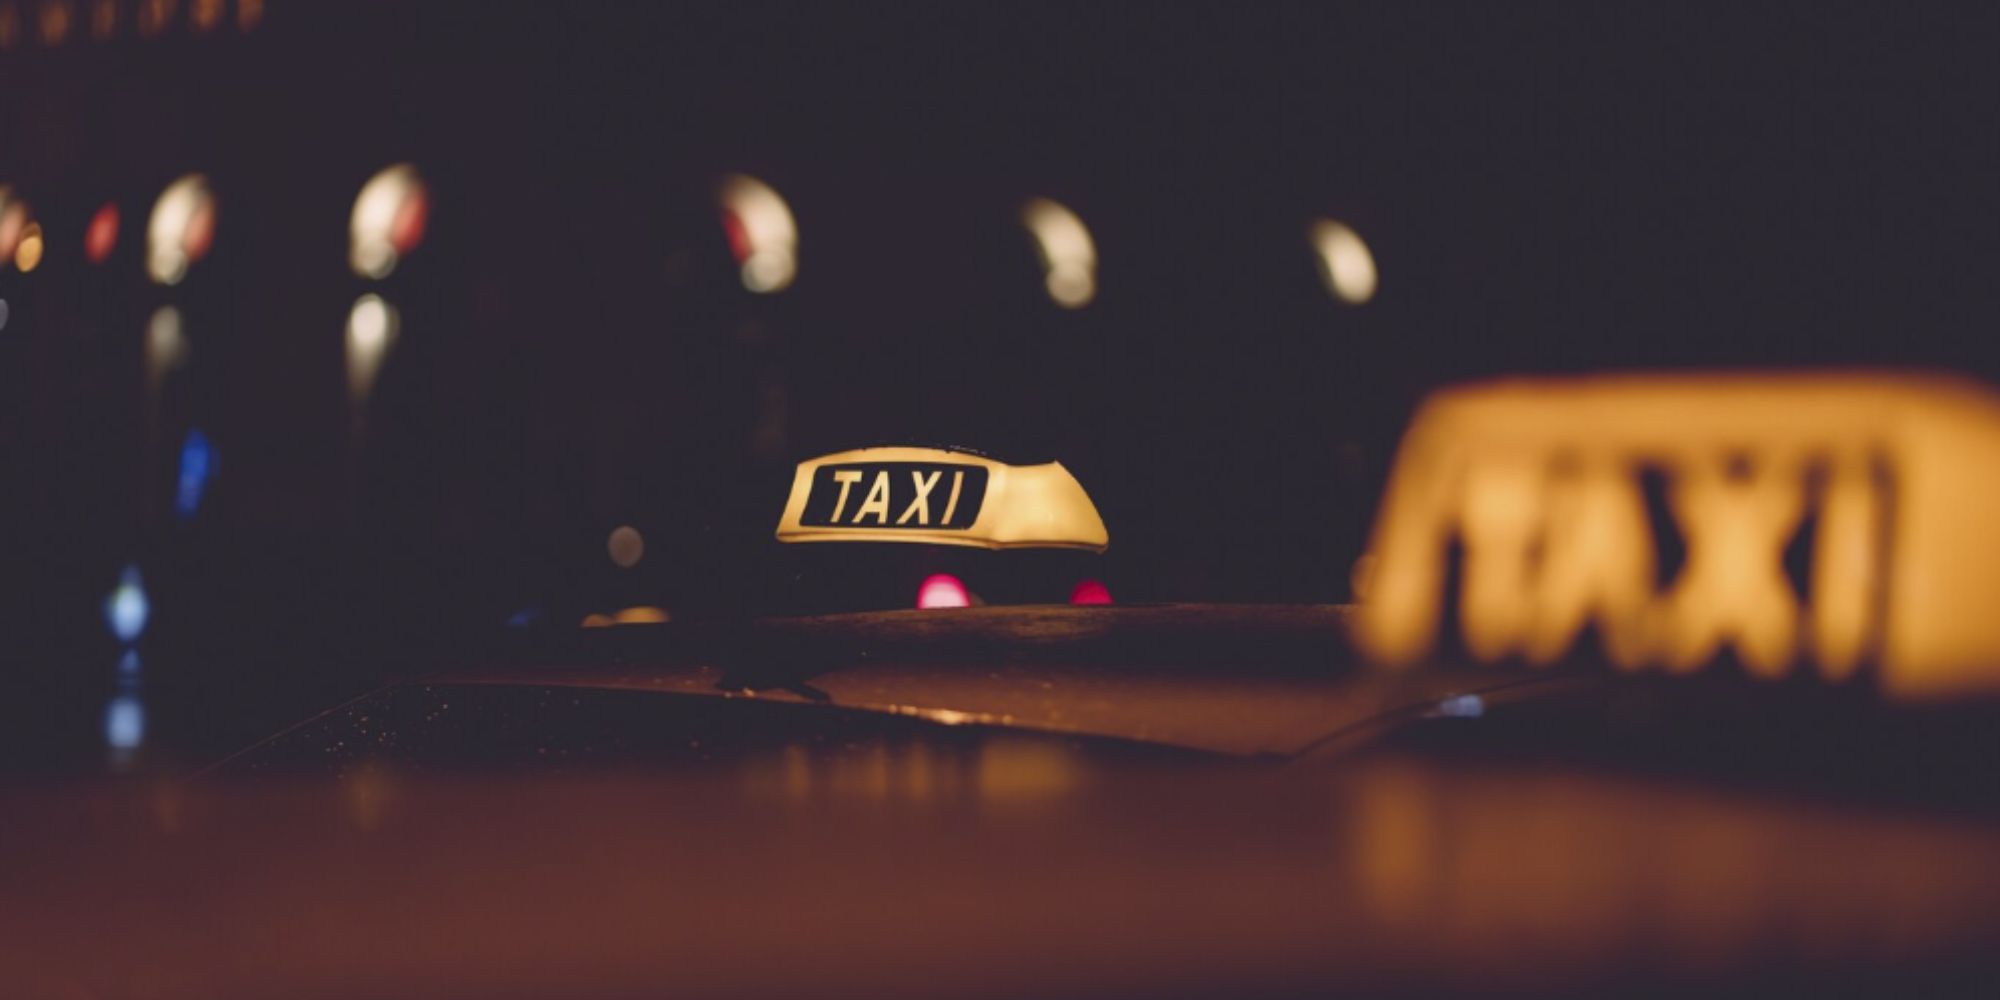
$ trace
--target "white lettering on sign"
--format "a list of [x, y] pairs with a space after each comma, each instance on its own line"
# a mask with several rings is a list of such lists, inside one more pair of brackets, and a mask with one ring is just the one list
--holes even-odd
[[873, 514], [878, 525], [887, 523], [890, 491], [889, 475], [887, 471], [878, 471], [871, 485], [868, 495], [856, 513], [853, 523], [860, 524], [863, 518]]
[[[857, 527], [964, 528], [953, 524], [968, 475], [964, 469], [912, 469], [898, 467], [875, 469], [830, 469], [830, 481], [838, 487], [832, 491], [831, 510], [820, 523], [831, 526]], [[898, 492], [907, 473], [909, 486], [905, 492]], [[936, 515], [940, 499], [943, 507], [941, 518]], [[950, 475], [948, 493], [945, 487], [947, 470]]]
[[956, 511], [960, 498], [964, 477], [964, 471], [954, 471], [951, 489], [947, 501], [942, 520], [947, 524], [951, 523]]
[[838, 522], [846, 504], [851, 486], [860, 481], [862, 473], [858, 470], [837, 470], [832, 473], [834, 481], [840, 483], [840, 489], [835, 507], [831, 518], [832, 522]]
[[[914, 515], [919, 525], [929, 525], [929, 507], [928, 496], [942, 475], [941, 471], [933, 471], [927, 479], [921, 472], [912, 471], [911, 475], [916, 492], [912, 501], [897, 520], [897, 525], [908, 524]], [[962, 476], [962, 471], [956, 475]]]

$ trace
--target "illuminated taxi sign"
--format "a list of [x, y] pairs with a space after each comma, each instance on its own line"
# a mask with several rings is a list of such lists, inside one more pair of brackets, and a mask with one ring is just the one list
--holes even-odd
[[905, 541], [998, 549], [1044, 547], [1102, 551], [1108, 544], [1108, 534], [1092, 502], [1071, 474], [1058, 463], [1016, 467], [971, 454], [920, 448], [894, 447], [855, 450], [800, 463], [776, 537], [783, 542], [850, 541]]
[[1729, 651], [1753, 675], [1776, 679], [1808, 666], [1829, 680], [1843, 680], [1871, 663], [1885, 692], [1914, 698], [2000, 688], [2000, 515], [2000, 398], [1975, 386], [1946, 378], [1795, 374], [1763, 376], [1629, 376], [1505, 382], [1442, 392], [1421, 408], [1402, 444], [1371, 544], [1372, 561], [1353, 635], [1363, 652], [1383, 662], [1407, 664], [1432, 652], [1446, 607], [1456, 605], [1460, 640], [1472, 657], [1546, 663], [1566, 655], [1590, 632], [1606, 658], [1621, 667], [1691, 671]]
[[936, 462], [858, 462], [820, 465], [815, 470], [800, 521], [801, 527], [869, 527], [902, 531], [932, 529], [961, 532], [972, 528], [983, 506], [989, 475], [984, 466]]

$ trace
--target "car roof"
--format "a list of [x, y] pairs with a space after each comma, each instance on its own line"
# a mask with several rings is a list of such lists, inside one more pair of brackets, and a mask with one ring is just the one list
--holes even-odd
[[0, 965], [113, 995], [115, 984], [147, 982], [156, 996], [538, 995], [629, 996], [668, 984], [690, 994], [790, 996], [1247, 995], [1491, 993], [1539, 989], [1702, 993], [1714, 981], [1926, 993], [1965, 969], [1990, 970], [2000, 888], [2000, 836], [1989, 826], [1509, 763], [1441, 766], [1420, 756], [1371, 755], [1339, 769], [1113, 768], [1048, 750], [980, 761], [979, 780], [950, 785], [892, 768], [875, 780], [810, 763], [745, 774], [611, 775], [549, 781], [359, 772], [343, 783], [230, 783], [61, 790], [0, 789], [0, 808], [35, 822], [0, 824], [0, 849], [37, 862], [10, 868], [0, 918]]
[[1421, 711], [1451, 697], [1561, 676], [1504, 671], [1383, 670], [1367, 667], [1349, 651], [1343, 630], [1349, 608], [1332, 605], [1171, 605], [1141, 606], [1043, 606], [891, 611], [733, 622], [683, 622], [594, 631], [601, 648], [563, 662], [456, 670], [420, 678], [429, 683], [522, 684], [659, 691], [698, 696], [759, 698], [911, 715], [949, 724], [970, 723], [1118, 738], [1237, 755], [1295, 755], [1342, 731], [1397, 712]]

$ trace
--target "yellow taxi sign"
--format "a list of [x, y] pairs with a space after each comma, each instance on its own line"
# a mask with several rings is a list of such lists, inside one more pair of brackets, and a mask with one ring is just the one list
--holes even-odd
[[1101, 552], [1108, 546], [1108, 534], [1094, 505], [1079, 483], [1060, 463], [1012, 466], [973, 454], [928, 448], [882, 447], [836, 453], [800, 463], [776, 536], [780, 542], [858, 541], [863, 542], [912, 542], [987, 548], [1067, 548]]
[[1591, 630], [1607, 659], [1621, 667], [1692, 671], [1728, 651], [1753, 675], [1777, 679], [1808, 665], [1826, 679], [1843, 680], [1871, 664], [1884, 691], [1902, 697], [1934, 697], [2000, 689], [2000, 516], [1988, 505], [2000, 492], [2000, 397], [1977, 385], [1950, 378], [1869, 374], [1601, 376], [1505, 381], [1440, 392], [1422, 406], [1403, 440], [1371, 541], [1369, 573], [1354, 627], [1355, 644], [1378, 661], [1407, 664], [1431, 654], [1452, 604], [1462, 645], [1475, 659], [1550, 662], [1567, 654]]

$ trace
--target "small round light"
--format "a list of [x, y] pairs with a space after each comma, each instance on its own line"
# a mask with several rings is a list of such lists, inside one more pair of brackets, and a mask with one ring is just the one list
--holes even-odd
[[377, 295], [369, 294], [359, 297], [351, 309], [346, 331], [347, 367], [350, 397], [357, 402], [366, 399], [370, 393], [387, 354], [393, 347], [399, 330], [400, 320], [397, 310]]
[[114, 0], [91, 0], [91, 34], [94, 40], [101, 41], [109, 40], [116, 35], [118, 26], [119, 4]]
[[379, 352], [388, 340], [390, 326], [389, 307], [379, 296], [367, 295], [358, 300], [351, 312], [350, 332], [354, 345], [362, 351]]
[[134, 750], [140, 747], [144, 741], [145, 720], [143, 706], [137, 697], [130, 695], [119, 695], [108, 704], [105, 719], [105, 741], [111, 748], [119, 750]]
[[42, 228], [38, 222], [30, 222], [24, 229], [16, 246], [14, 257], [15, 266], [23, 273], [33, 272], [42, 261], [45, 248]]
[[612, 562], [620, 568], [628, 569], [637, 565], [644, 556], [644, 537], [634, 528], [628, 525], [621, 525], [613, 530], [607, 538], [607, 552]]
[[200, 34], [210, 31], [220, 23], [224, 13], [224, 3], [220, 0], [192, 0], [189, 9], [189, 22], [195, 33]]
[[85, 240], [86, 258], [93, 264], [103, 264], [115, 250], [119, 235], [120, 215], [117, 204], [107, 202], [94, 213], [86, 229]]
[[933, 574], [922, 581], [917, 594], [917, 607], [921, 609], [964, 608], [972, 605], [967, 587], [956, 577], [948, 574]]
[[149, 383], [156, 385], [171, 371], [185, 362], [189, 351], [188, 342], [183, 331], [183, 317], [176, 307], [167, 304], [156, 310], [149, 319], [146, 333], [145, 348], [146, 367]]
[[1379, 279], [1375, 260], [1366, 242], [1350, 227], [1334, 220], [1321, 220], [1313, 227], [1312, 240], [1318, 253], [1322, 277], [1330, 293], [1347, 305], [1361, 305], [1372, 299], [1376, 293]]
[[160, 33], [165, 29], [173, 11], [171, 0], [144, 0], [138, 6], [137, 20], [139, 33], [145, 37], [151, 37]]
[[1027, 202], [1022, 211], [1022, 221], [1033, 237], [1045, 271], [1045, 289], [1054, 302], [1065, 309], [1079, 309], [1089, 304], [1096, 295], [1098, 258], [1094, 241], [1088, 228], [1074, 212], [1060, 203], [1044, 198], [1034, 198]]
[[1114, 603], [1108, 588], [1100, 581], [1093, 579], [1085, 579], [1077, 584], [1070, 594], [1069, 603], [1073, 605], [1110, 605]]
[[359, 276], [372, 279], [385, 278], [393, 272], [400, 260], [419, 245], [427, 228], [429, 209], [428, 189], [413, 165], [397, 164], [375, 174], [365, 185], [356, 199], [350, 218], [350, 267]]
[[26, 202], [14, 195], [9, 187], [0, 184], [0, 267], [12, 259], [18, 244], [31, 222], [31, 216]]
[[137, 566], [127, 566], [122, 572], [118, 584], [105, 601], [104, 610], [107, 623], [116, 638], [127, 644], [136, 641], [143, 632], [149, 618], [150, 606]]
[[738, 261], [741, 280], [748, 290], [762, 294], [777, 292], [789, 286], [797, 276], [798, 234], [796, 222], [787, 203], [773, 188], [758, 179], [743, 175], [732, 175], [723, 179], [718, 195], [723, 225], [733, 254]]
[[38, 23], [40, 39], [44, 46], [53, 47], [62, 45], [68, 38], [71, 30], [73, 17], [72, 3], [68, 0], [56, 0], [56, 2], [44, 2], [40, 8]]
[[182, 446], [176, 493], [176, 515], [183, 520], [191, 519], [198, 511], [218, 463], [215, 451], [204, 432], [197, 428], [191, 429]]
[[165, 189], [155, 204], [147, 226], [147, 273], [157, 284], [174, 285], [182, 281], [191, 266], [205, 257], [214, 246], [216, 215], [214, 198], [205, 177], [192, 173], [177, 179]]

